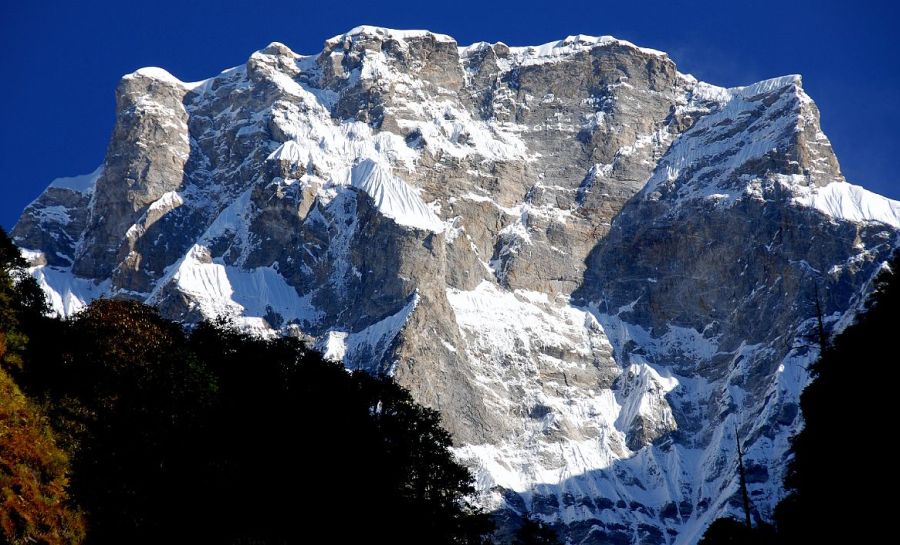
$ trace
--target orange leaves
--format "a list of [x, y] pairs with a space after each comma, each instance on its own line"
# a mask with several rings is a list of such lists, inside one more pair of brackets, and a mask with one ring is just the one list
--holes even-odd
[[39, 410], [29, 402], [7, 371], [20, 372], [24, 369], [23, 359], [29, 340], [21, 329], [23, 318], [40, 316], [47, 307], [36, 283], [24, 271], [25, 262], [4, 231], [0, 227], [0, 542], [12, 544], [74, 545], [84, 541], [85, 529], [82, 515], [70, 503], [68, 498], [69, 462], [67, 455], [56, 443], [48, 421]]
[[55, 442], [46, 419], [31, 405], [6, 372], [0, 369], [0, 539], [11, 544], [26, 544], [66, 545], [79, 543], [84, 539], [85, 529], [81, 514], [69, 505], [67, 492], [68, 480], [68, 458]]

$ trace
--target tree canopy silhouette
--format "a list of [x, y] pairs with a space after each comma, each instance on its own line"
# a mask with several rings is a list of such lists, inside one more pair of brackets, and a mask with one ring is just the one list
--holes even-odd
[[554, 530], [540, 521], [529, 517], [525, 517], [521, 526], [517, 531], [513, 541], [513, 545], [561, 545], [559, 538]]
[[897, 336], [900, 319], [900, 255], [899, 251], [877, 278], [867, 303], [854, 322], [836, 336], [830, 345], [823, 342], [822, 354], [811, 368], [813, 379], [801, 395], [801, 408], [804, 420], [804, 427], [792, 440], [793, 457], [789, 464], [785, 485], [789, 492], [775, 510], [775, 532], [765, 524], [748, 531], [745, 525], [729, 520], [717, 520], [708, 530], [701, 543], [705, 545], [732, 543], [880, 543], [890, 530], [892, 503], [876, 499], [882, 495], [872, 493], [893, 480], [893, 461], [883, 459], [888, 451], [881, 439], [893, 429], [894, 396], [898, 375], [898, 353]]
[[[67, 321], [48, 318], [40, 290], [25, 277], [0, 284], [0, 338], [17, 352], [0, 351], [17, 384], [5, 374], [0, 375], [0, 448], [0, 490], [12, 489], [7, 473], [26, 463], [39, 469], [41, 494], [31, 509], [56, 507], [58, 511], [34, 519], [38, 525], [50, 520], [59, 528], [22, 533], [22, 513], [0, 497], [0, 529], [12, 528], [13, 535], [48, 543], [79, 543], [84, 536], [79, 511], [67, 508], [67, 490], [85, 512], [87, 544], [154, 543], [240, 543], [279, 544], [315, 542], [455, 545], [486, 543], [492, 528], [489, 518], [471, 504], [474, 489], [470, 472], [452, 458], [450, 435], [441, 427], [438, 413], [415, 403], [407, 392], [389, 378], [349, 372], [293, 338], [262, 338], [237, 331], [227, 320], [200, 324], [189, 330], [160, 316], [156, 309], [133, 301], [100, 299]], [[32, 405], [19, 388], [46, 410], [47, 418], [19, 418], [15, 436], [5, 431], [13, 420], [5, 411], [12, 401], [17, 415]], [[24, 264], [7, 238], [0, 255], [19, 271]], [[20, 447], [30, 442], [46, 460], [28, 458], [32, 453], [6, 448], [10, 438]], [[72, 529], [67, 539], [39, 539], [61, 529]], [[54, 447], [48, 419], [69, 455]]]
[[866, 308], [851, 325], [833, 339], [812, 368], [814, 379], [800, 397], [805, 427], [791, 440], [794, 457], [789, 466], [786, 484], [791, 493], [777, 507], [775, 519], [782, 543], [815, 542], [878, 542], [891, 521], [890, 507], [876, 500], [871, 492], [881, 487], [894, 472], [891, 462], [882, 459], [885, 447], [880, 440], [893, 426], [894, 392], [898, 377], [898, 351], [897, 337], [900, 315], [900, 251], [878, 277]]

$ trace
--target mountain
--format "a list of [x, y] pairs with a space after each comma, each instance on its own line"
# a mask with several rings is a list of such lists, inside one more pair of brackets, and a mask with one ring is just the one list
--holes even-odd
[[802, 424], [797, 401], [818, 351], [817, 304], [827, 333], [838, 331], [853, 318], [877, 273], [900, 242], [900, 204], [846, 182], [799, 76], [786, 76], [727, 90], [682, 74], [666, 54], [609, 37], [575, 36], [532, 48], [483, 43], [460, 47], [451, 37], [429, 32], [360, 27], [326, 41], [321, 53], [304, 57], [276, 42], [253, 54], [246, 63], [201, 82], [183, 83], [161, 68], [145, 68], [123, 77], [117, 89], [117, 120], [104, 162], [92, 175], [58, 179], [26, 209], [12, 233], [59, 314], [68, 315], [100, 296], [132, 298], [157, 305], [167, 317], [189, 322], [226, 313], [253, 332], [301, 336], [349, 367], [391, 374], [420, 402], [439, 410], [457, 445], [456, 454], [474, 469], [483, 503], [512, 529], [523, 515], [538, 516], [578, 544], [693, 544], [716, 516], [738, 512], [736, 441], [741, 441], [755, 516], [768, 519], [780, 497], [790, 438]]

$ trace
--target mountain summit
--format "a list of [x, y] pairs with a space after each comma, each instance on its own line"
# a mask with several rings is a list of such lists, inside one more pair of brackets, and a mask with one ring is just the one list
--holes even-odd
[[304, 337], [347, 367], [392, 374], [420, 402], [439, 410], [457, 445], [456, 454], [474, 469], [483, 504], [511, 521], [528, 515], [552, 524], [575, 543], [693, 544], [714, 518], [739, 510], [736, 444], [741, 442], [754, 515], [767, 520], [780, 497], [789, 439], [803, 424], [797, 401], [817, 354], [817, 304], [829, 333], [846, 326], [868, 293], [870, 282], [900, 242], [900, 204], [846, 182], [799, 76], [781, 77], [738, 88], [717, 87], [681, 73], [666, 54], [610, 37], [574, 36], [532, 48], [483, 43], [461, 47], [448, 35], [362, 26], [328, 40], [318, 55], [299, 55], [277, 42], [253, 54], [247, 62], [202, 82], [184, 83], [161, 68], [145, 68], [123, 77], [116, 91], [118, 115], [104, 163], [90, 175], [55, 180], [25, 211], [12, 233], [59, 314], [70, 315], [98, 296], [131, 298], [157, 305], [167, 317], [189, 322], [224, 314], [251, 331]]

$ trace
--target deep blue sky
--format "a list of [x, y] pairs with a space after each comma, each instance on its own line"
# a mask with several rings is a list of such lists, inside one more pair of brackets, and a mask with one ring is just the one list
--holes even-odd
[[900, 157], [900, 31], [900, 10], [893, 2], [757, 1], [640, 2], [633, 0], [574, 2], [557, 1], [493, 3], [485, 0], [433, 3], [426, 0], [395, 2], [332, 0], [282, 2], [242, 1], [48, 2], [39, 0], [0, 0], [0, 166], [0, 225], [10, 228], [23, 208], [55, 177], [89, 172], [101, 163], [114, 120], [114, 87], [121, 76], [142, 66], [162, 66], [184, 81], [199, 80], [246, 61], [250, 53], [273, 41], [282, 41], [301, 54], [318, 53], [325, 39], [361, 24], [406, 28], [424, 28], [452, 35], [463, 45], [476, 41], [502, 41], [511, 45], [536, 45], [574, 34], [612, 35], [668, 52], [681, 70], [718, 85], [734, 86], [789, 73], [802, 73], [806, 90], [820, 106], [824, 131], [830, 136], [848, 180], [900, 200], [900, 180], [893, 161]]

